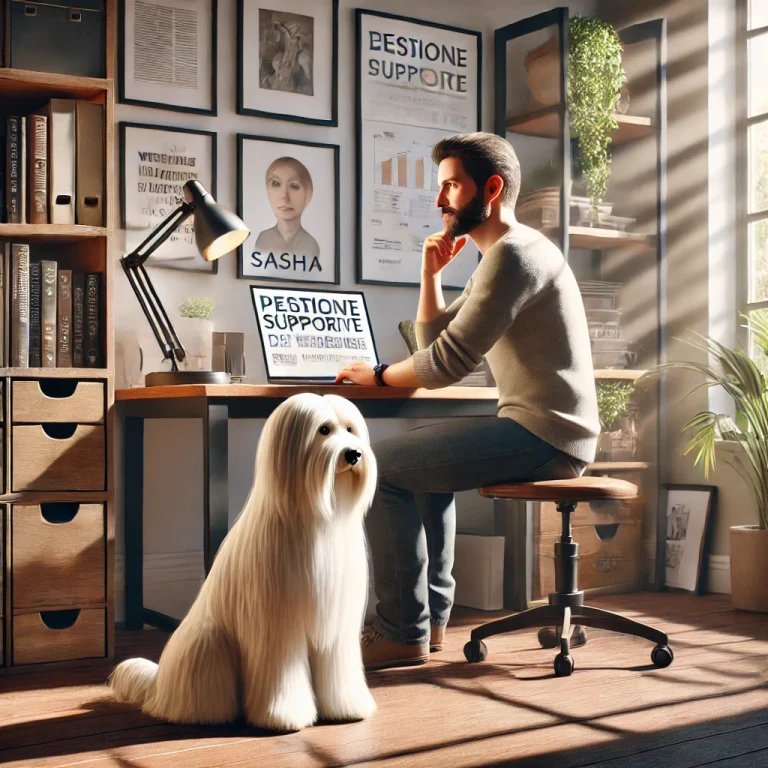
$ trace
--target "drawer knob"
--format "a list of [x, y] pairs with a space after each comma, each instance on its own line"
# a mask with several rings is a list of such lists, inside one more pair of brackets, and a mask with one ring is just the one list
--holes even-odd
[[80, 609], [68, 609], [70, 610], [50, 611], [44, 611], [39, 614], [42, 621], [48, 629], [61, 630], [67, 629], [73, 626], [77, 620], [80, 613]]

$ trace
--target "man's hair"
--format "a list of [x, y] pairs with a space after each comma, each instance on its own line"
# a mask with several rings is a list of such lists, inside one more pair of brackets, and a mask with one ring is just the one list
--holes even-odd
[[510, 207], [515, 205], [520, 187], [521, 174], [519, 161], [511, 144], [504, 139], [494, 134], [483, 132], [459, 134], [444, 138], [434, 145], [432, 152], [432, 159], [436, 166], [443, 160], [449, 158], [458, 158], [462, 163], [464, 169], [481, 191], [484, 187], [486, 182], [492, 175], [499, 175], [503, 180], [504, 184], [501, 197], [503, 203]]
[[266, 182], [269, 183], [269, 178], [275, 168], [281, 166], [289, 166], [296, 174], [300, 183], [309, 190], [311, 194], [313, 191], [313, 183], [309, 172], [305, 165], [295, 158], [288, 156], [283, 156], [273, 161], [267, 169], [266, 176]]

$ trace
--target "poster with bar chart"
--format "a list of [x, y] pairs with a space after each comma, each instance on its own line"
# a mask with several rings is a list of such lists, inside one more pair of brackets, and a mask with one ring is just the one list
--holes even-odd
[[[443, 229], [444, 223], [436, 202], [439, 189], [437, 168], [431, 157], [434, 144], [450, 134], [479, 130], [479, 104], [480, 34], [362, 10], [356, 11], [358, 35], [359, 194], [358, 225], [358, 282], [409, 285], [420, 284], [422, 246], [426, 237]], [[462, 289], [478, 263], [478, 251], [470, 242], [443, 272], [443, 287]]]

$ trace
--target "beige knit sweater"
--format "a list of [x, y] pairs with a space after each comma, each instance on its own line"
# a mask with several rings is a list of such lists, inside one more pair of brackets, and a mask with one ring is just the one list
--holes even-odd
[[441, 315], [429, 322], [415, 324], [419, 349], [413, 356], [416, 376], [425, 388], [441, 388], [457, 382], [473, 371], [486, 357], [499, 389], [498, 416], [512, 419], [554, 447], [584, 462], [594, 461], [599, 427], [596, 393], [588, 329], [583, 304], [575, 277], [559, 249], [539, 232], [518, 223], [484, 255], [463, 292]]

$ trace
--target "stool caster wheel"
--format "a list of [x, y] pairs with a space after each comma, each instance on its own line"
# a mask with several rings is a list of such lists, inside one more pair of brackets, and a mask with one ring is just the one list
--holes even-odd
[[471, 663], [483, 661], [487, 658], [487, 648], [485, 644], [482, 640], [471, 640], [466, 643], [463, 650], [466, 660]]
[[572, 674], [574, 667], [574, 661], [572, 656], [568, 655], [567, 656], [560, 653], [555, 657], [554, 664], [554, 669], [556, 677], [564, 677], [569, 676]]
[[656, 645], [651, 653], [651, 659], [654, 665], [659, 668], [664, 668], [670, 665], [674, 659], [674, 655], [671, 648], [667, 645]]
[[[550, 627], [540, 628], [537, 634], [538, 642], [542, 648], [549, 649], [558, 647], [560, 640], [559, 632]], [[570, 648], [580, 647], [587, 643], [587, 636], [585, 628], [580, 625], [575, 625], [570, 640]]]

